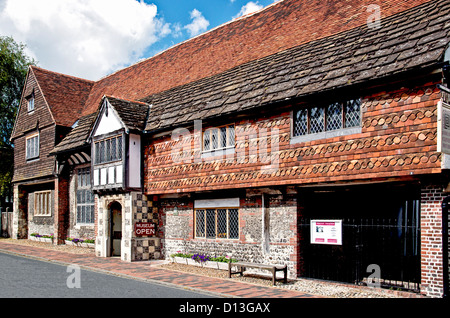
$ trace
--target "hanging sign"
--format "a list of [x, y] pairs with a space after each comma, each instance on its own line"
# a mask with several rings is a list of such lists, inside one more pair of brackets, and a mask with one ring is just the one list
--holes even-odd
[[147, 236], [152, 236], [156, 235], [156, 224], [154, 223], [140, 222], [136, 222], [135, 225], [134, 229], [135, 235], [136, 237]]
[[311, 244], [341, 245], [342, 245], [342, 220], [311, 220], [310, 228], [311, 236]]

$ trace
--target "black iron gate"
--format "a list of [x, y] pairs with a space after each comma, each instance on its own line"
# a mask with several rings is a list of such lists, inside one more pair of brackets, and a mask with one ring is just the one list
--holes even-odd
[[[303, 260], [303, 266], [301, 276], [305, 277], [351, 283], [360, 285], [365, 284], [380, 284], [380, 287], [396, 288], [404, 290], [419, 291], [420, 287], [420, 228], [417, 221], [411, 218], [405, 221], [397, 219], [342, 219], [342, 245], [329, 245], [313, 244], [309, 241], [310, 233], [310, 219], [302, 219], [300, 223], [300, 231], [305, 239], [301, 247], [301, 256]], [[379, 272], [374, 271], [378, 268]]]
[[[376, 282], [385, 287], [419, 291], [421, 278], [420, 267], [420, 194], [419, 187], [413, 184], [385, 184], [379, 185], [328, 188], [314, 189], [303, 189], [299, 197], [299, 205], [303, 219], [299, 219], [299, 249], [300, 253], [299, 276], [358, 284], [367, 284], [370, 278], [376, 278]], [[312, 244], [310, 240], [310, 220], [342, 220], [342, 245], [330, 245]], [[379, 269], [378, 273], [373, 271]]]

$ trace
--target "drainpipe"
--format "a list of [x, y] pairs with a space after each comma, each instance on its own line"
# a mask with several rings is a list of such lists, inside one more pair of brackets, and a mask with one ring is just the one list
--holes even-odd
[[448, 217], [448, 213], [450, 202], [450, 196], [448, 196], [443, 200], [442, 205], [442, 246], [443, 250], [442, 254], [443, 260], [443, 298], [448, 298], [448, 291], [449, 275], [448, 268], [449, 264], [448, 245], [448, 238], [449, 240], [448, 231], [448, 224], [449, 220]]

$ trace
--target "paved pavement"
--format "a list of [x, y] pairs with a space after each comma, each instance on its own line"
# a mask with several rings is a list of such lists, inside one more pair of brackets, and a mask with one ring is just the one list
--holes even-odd
[[270, 298], [274, 299], [287, 298], [319, 298], [321, 297], [300, 292], [271, 287], [260, 286], [246, 283], [231, 279], [214, 278], [162, 269], [151, 262], [126, 262], [122, 261], [118, 258], [101, 258], [91, 254], [75, 254], [30, 246], [0, 242], [0, 251], [46, 261], [67, 265], [77, 265], [84, 269], [102, 272], [114, 275], [175, 286], [192, 290], [204, 292], [220, 297], [241, 298]]

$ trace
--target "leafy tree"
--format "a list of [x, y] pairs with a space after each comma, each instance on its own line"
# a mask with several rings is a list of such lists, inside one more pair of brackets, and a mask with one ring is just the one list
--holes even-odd
[[13, 153], [10, 139], [23, 87], [28, 69], [29, 65], [36, 65], [36, 61], [26, 55], [25, 50], [26, 46], [20, 43], [16, 43], [12, 37], [0, 36], [0, 199], [8, 193], [13, 172]]

